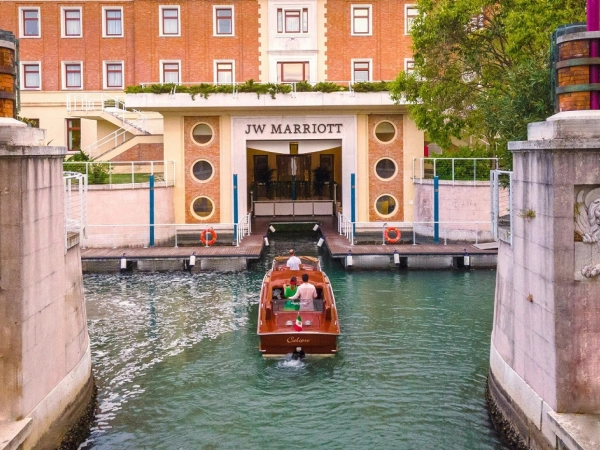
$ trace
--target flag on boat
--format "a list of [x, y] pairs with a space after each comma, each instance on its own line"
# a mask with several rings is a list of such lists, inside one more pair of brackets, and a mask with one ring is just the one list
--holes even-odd
[[298, 315], [295, 323], [294, 326], [295, 331], [302, 331], [302, 320], [300, 315]]

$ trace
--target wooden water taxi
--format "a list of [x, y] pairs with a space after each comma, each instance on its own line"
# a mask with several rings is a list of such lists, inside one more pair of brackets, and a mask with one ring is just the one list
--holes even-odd
[[[337, 351], [337, 339], [340, 333], [336, 303], [329, 278], [321, 269], [318, 259], [313, 257], [301, 256], [300, 270], [291, 270], [286, 266], [287, 256], [274, 258], [272, 267], [265, 275], [261, 288], [257, 330], [259, 338], [259, 351], [266, 357], [280, 357], [288, 354], [314, 356], [328, 356], [335, 355]], [[309, 278], [308, 282], [316, 286], [317, 298], [313, 300], [312, 309], [300, 311], [298, 303], [284, 297], [284, 284], [290, 285], [291, 277], [296, 277], [299, 285], [303, 274], [308, 274]]]

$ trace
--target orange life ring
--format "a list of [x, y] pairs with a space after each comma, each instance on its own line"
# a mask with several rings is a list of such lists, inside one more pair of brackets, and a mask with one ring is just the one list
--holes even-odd
[[[394, 244], [400, 241], [401, 235], [401, 233], [399, 229], [395, 227], [388, 227], [387, 229], [386, 227], [384, 234], [386, 242]], [[390, 238], [389, 234], [391, 233], [389, 232], [395, 233], [395, 237], [394, 238]]]
[[[200, 237], [201, 242], [205, 245], [211, 246], [212, 245], [216, 242], [217, 238], [217, 234], [212, 227], [211, 229], [206, 229], [201, 232]], [[209, 231], [211, 234], [211, 239], [207, 242], [206, 236]]]

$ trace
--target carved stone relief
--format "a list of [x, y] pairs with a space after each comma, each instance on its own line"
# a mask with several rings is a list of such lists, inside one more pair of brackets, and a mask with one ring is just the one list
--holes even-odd
[[575, 278], [579, 280], [588, 280], [600, 276], [600, 186], [595, 185], [593, 186], [575, 186], [575, 193], [576, 197], [574, 214], [575, 226], [574, 238], [575, 240]]

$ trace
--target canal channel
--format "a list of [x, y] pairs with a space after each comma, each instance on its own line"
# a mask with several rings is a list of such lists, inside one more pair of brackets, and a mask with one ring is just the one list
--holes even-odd
[[[90, 437], [80, 448], [122, 449], [505, 449], [488, 419], [484, 396], [488, 367], [495, 281], [494, 270], [402, 271], [346, 271], [323, 250], [317, 248], [315, 235], [282, 234], [273, 236], [262, 258], [243, 273], [149, 273], [85, 275], [84, 280], [88, 319], [99, 405]], [[342, 330], [336, 357], [301, 361], [263, 359], [258, 352], [256, 330], [257, 306], [261, 280], [273, 256], [285, 254], [290, 247], [295, 247], [298, 254], [319, 255], [334, 287]]]

